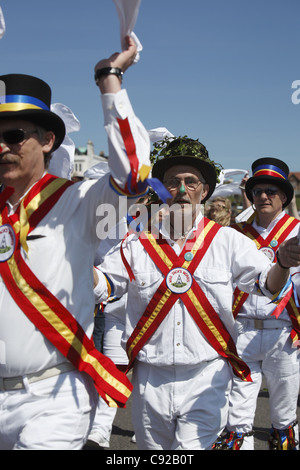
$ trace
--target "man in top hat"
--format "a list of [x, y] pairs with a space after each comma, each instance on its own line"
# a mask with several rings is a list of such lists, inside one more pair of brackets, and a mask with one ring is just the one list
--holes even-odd
[[[76, 184], [71, 181], [49, 175], [45, 169], [52, 151], [58, 148], [64, 138], [65, 128], [63, 121], [50, 110], [51, 90], [45, 82], [35, 77], [16, 74], [1, 76], [0, 119], [0, 180], [3, 186], [0, 196], [0, 398], [0, 449], [81, 449], [86, 440], [93, 418], [99, 395], [111, 406], [124, 406], [133, 388], [124, 374], [117, 370], [111, 361], [96, 350], [91, 339], [94, 324], [93, 265], [99, 242], [96, 232], [98, 206], [103, 203], [113, 204], [117, 209], [120, 195], [136, 198], [143, 184], [139, 174], [141, 165], [150, 169], [148, 134], [133, 112], [125, 90], [121, 88], [122, 73], [132, 64], [137, 50], [134, 44], [129, 38], [127, 50], [103, 60], [96, 65], [96, 83], [101, 91], [105, 123], [109, 139], [109, 164], [112, 172], [99, 180], [91, 180]], [[133, 164], [124, 150], [129, 143], [136, 151]]]
[[[217, 166], [210, 160], [207, 150], [199, 141], [183, 137], [163, 143], [155, 161], [152, 174], [163, 182], [170, 194], [167, 206], [159, 206], [155, 221], [141, 231], [143, 221], [142, 217], [135, 221], [140, 231], [132, 229], [120, 246], [120, 250], [112, 249], [104, 259], [100, 269], [107, 275], [116, 295], [120, 297], [128, 291], [128, 299], [123, 340], [129, 359], [129, 368], [133, 367], [133, 396], [134, 410], [132, 418], [138, 448], [154, 450], [195, 449], [210, 449], [214, 441], [227, 422], [228, 396], [231, 385], [232, 370], [242, 381], [251, 381], [249, 368], [238, 356], [232, 336], [234, 329], [234, 319], [232, 313], [233, 283], [249, 293], [257, 293], [271, 298], [284, 288], [289, 276], [289, 271], [277, 265], [273, 266], [266, 256], [257, 249], [251, 240], [229, 227], [223, 227], [202, 216], [202, 205], [213, 193], [217, 178]], [[282, 248], [281, 261], [286, 266], [300, 263], [300, 248], [295, 245], [296, 241], [290, 241], [290, 248], [294, 255], [290, 257], [287, 246]]]
[[[270, 412], [272, 428], [269, 444], [271, 450], [286, 450], [298, 448], [297, 403], [299, 388], [299, 370], [298, 353], [300, 328], [299, 319], [300, 310], [296, 295], [300, 293], [300, 268], [291, 268], [292, 288], [284, 299], [277, 307], [266, 298], [250, 295], [238, 287], [235, 292], [233, 310], [234, 315], [237, 319], [237, 351], [251, 369], [252, 382], [246, 383], [234, 378], [230, 401], [228, 429], [219, 443], [219, 448], [254, 450], [253, 427], [257, 400], [263, 374], [266, 380], [269, 394]], [[258, 250], [266, 255], [270, 260], [288, 271], [290, 266], [282, 257], [284, 242], [297, 236], [300, 225], [298, 220], [288, 215], [284, 210], [293, 198], [293, 188], [288, 179], [289, 169], [285, 163], [275, 158], [262, 158], [255, 161], [252, 166], [253, 175], [247, 181], [245, 187], [246, 195], [253, 205], [255, 212], [247, 222], [233, 226], [239, 231], [255, 242]]]

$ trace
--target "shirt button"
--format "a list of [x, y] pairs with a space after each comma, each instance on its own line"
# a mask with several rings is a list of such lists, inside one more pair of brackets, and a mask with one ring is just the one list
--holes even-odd
[[177, 343], [176, 346], [179, 347], [180, 345], [180, 343]]
[[179, 320], [177, 323], [178, 327], [181, 323]]

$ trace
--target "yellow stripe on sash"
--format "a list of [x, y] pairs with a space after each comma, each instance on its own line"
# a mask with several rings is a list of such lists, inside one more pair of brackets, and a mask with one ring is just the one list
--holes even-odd
[[[157, 242], [155, 237], [150, 233], [152, 232], [144, 232], [146, 235], [149, 241], [162, 260], [168, 268], [169, 269], [171, 269], [173, 267], [173, 263], [166, 254]], [[140, 235], [143, 236], [143, 235], [144, 234]]]
[[16, 284], [23, 294], [38, 311], [42, 316], [68, 343], [80, 356], [83, 361], [91, 365], [102, 378], [125, 396], [129, 397], [131, 393], [127, 387], [122, 384], [114, 377], [94, 358], [89, 354], [83, 344], [76, 336], [62, 321], [56, 314], [32, 288], [26, 281], [21, 274], [13, 255], [7, 262], [11, 273]]
[[158, 303], [156, 307], [147, 321], [141, 329], [128, 349], [128, 356], [131, 357], [131, 352], [141, 339], [155, 320], [157, 316], [160, 312], [164, 305], [167, 301], [171, 295], [173, 293], [168, 289], [167, 289], [160, 301]]

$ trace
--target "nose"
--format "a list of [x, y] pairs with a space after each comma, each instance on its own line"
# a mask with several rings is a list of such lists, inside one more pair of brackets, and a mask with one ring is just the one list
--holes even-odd
[[183, 194], [187, 191], [186, 190], [184, 183], [182, 182], [179, 188], [179, 192], [182, 194]]

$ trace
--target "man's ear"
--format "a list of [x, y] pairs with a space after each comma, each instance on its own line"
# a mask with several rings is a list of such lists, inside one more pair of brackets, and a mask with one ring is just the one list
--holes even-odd
[[203, 190], [201, 196], [201, 203], [202, 201], [207, 195], [209, 191], [209, 186], [206, 182], [203, 186]]
[[48, 153], [51, 152], [52, 149], [55, 142], [55, 134], [51, 131], [47, 131], [44, 135], [42, 141], [43, 151], [44, 153]]

